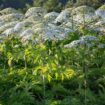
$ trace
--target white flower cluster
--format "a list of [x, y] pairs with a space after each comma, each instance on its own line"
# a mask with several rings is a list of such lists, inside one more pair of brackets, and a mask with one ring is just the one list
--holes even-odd
[[65, 34], [64, 36], [59, 30], [50, 30], [50, 29], [47, 31], [46, 32], [43, 36], [43, 39], [46, 40], [60, 40], [64, 39]]
[[100, 32], [103, 32], [104, 35], [105, 32], [105, 28], [103, 27], [97, 27], [93, 30]]
[[0, 14], [5, 15], [15, 13], [20, 13], [18, 11], [13, 8], [7, 8], [2, 10], [1, 9]]
[[0, 27], [4, 25], [5, 23], [6, 22], [0, 21]]
[[95, 25], [96, 26], [105, 26], [105, 20], [100, 20], [102, 21], [98, 21]]
[[30, 40], [32, 40], [33, 34], [34, 36], [34, 31], [30, 28], [29, 28], [25, 30], [20, 34], [20, 36], [23, 42]]
[[38, 23], [38, 21], [36, 22], [35, 23], [32, 27], [33, 30], [35, 30], [39, 28], [44, 29], [42, 28], [47, 28], [48, 27], [46, 23], [42, 22], [39, 21]]
[[45, 28], [38, 28], [34, 30], [35, 32], [35, 33], [39, 34], [39, 37], [44, 40], [61, 40], [65, 38], [67, 34], [68, 33], [66, 33], [61, 30], [57, 29], [53, 29], [49, 27]]
[[52, 21], [56, 19], [58, 17], [59, 13], [55, 12], [51, 12], [47, 14], [44, 16], [44, 19], [48, 21]]
[[58, 16], [55, 20], [55, 23], [60, 22], [61, 23], [67, 20], [70, 16], [70, 10], [69, 12], [66, 8], [66, 10], [63, 10]]
[[[46, 10], [41, 7], [33, 7], [29, 9], [28, 10], [25, 14], [23, 14], [12, 8], [8, 8], [0, 11], [0, 36], [1, 38], [4, 34], [4, 37], [12, 34], [20, 37], [25, 40], [31, 39], [30, 38], [34, 35], [36, 35], [35, 38], [41, 38], [45, 40], [61, 40], [65, 38], [68, 34], [69, 32], [73, 32], [78, 29], [79, 26], [82, 25], [83, 21], [83, 12], [85, 12], [84, 16], [85, 18], [86, 24], [89, 20], [89, 28], [94, 30], [94, 28], [96, 32], [98, 30], [104, 33], [105, 31], [105, 23], [103, 20], [105, 19], [101, 19], [98, 14], [96, 15], [93, 8], [86, 6], [79, 6], [81, 7], [73, 8], [68, 8], [64, 10], [60, 13], [54, 12], [47, 13]], [[94, 41], [98, 41], [92, 36], [83, 36], [85, 37], [81, 37], [79, 40], [72, 42], [71, 46], [84, 44], [88, 43], [88, 47], [91, 43], [90, 42]], [[92, 20], [97, 17], [97, 21]], [[75, 12], [78, 14], [73, 14], [73, 12]], [[86, 25], [88, 26], [87, 23]]]
[[41, 17], [40, 16], [46, 15], [45, 14], [47, 13], [45, 9], [41, 7], [33, 7], [29, 9], [28, 10], [25, 15], [25, 17], [29, 17], [33, 15]]
[[96, 31], [100, 32], [105, 33], [105, 20], [101, 20], [97, 22], [91, 26], [93, 30], [94, 29]]
[[10, 28], [6, 30], [1, 34], [8, 36], [11, 35], [15, 33], [14, 28]]
[[19, 21], [15, 21], [13, 22], [5, 23], [4, 25], [0, 27], [0, 33], [6, 30], [6, 29], [14, 27], [18, 22]]
[[88, 42], [91, 41], [98, 41], [99, 39], [97, 37], [93, 36], [84, 36], [80, 37], [80, 40], [83, 40]]
[[98, 41], [98, 38], [94, 36], [82, 36], [82, 38], [81, 36], [79, 40], [72, 41], [71, 43], [64, 46], [66, 48], [73, 48], [77, 47], [81, 45], [85, 45], [85, 46], [89, 47], [93, 46], [91, 44], [91, 42]]
[[29, 17], [24, 20], [28, 22], [33, 22], [42, 21], [42, 23], [44, 19], [43, 18], [43, 17], [33, 15]]
[[105, 19], [105, 4], [103, 5], [98, 9], [97, 9], [95, 13], [97, 13], [95, 14], [99, 16], [103, 19]]
[[31, 28], [29, 28], [25, 30], [21, 33], [20, 37], [21, 35], [21, 37], [26, 36], [32, 36], [34, 32], [33, 31]]
[[8, 22], [12, 21], [21, 20], [24, 18], [23, 14], [17, 13], [14, 13], [10, 14], [4, 15], [0, 17], [0, 21]]
[[16, 13], [9, 15], [13, 18], [18, 19], [20, 20], [24, 18], [24, 15], [20, 13]]
[[76, 21], [78, 23], [83, 23], [84, 21], [88, 23], [88, 22], [92, 22], [95, 18], [99, 18], [93, 13], [90, 13], [86, 14], [78, 14], [74, 16], [74, 21]]
[[15, 33], [16, 32], [20, 32], [24, 30], [25, 30], [25, 29], [30, 27], [32, 23], [31, 22], [23, 21], [18, 23], [14, 26]]
[[20, 22], [16, 24], [14, 28], [15, 31], [18, 32], [23, 29], [23, 28], [25, 25], [25, 23], [24, 22]]
[[95, 12], [97, 16], [99, 16], [103, 19], [105, 19], [105, 9], [97, 9], [99, 10], [95, 10], [97, 11]]
[[93, 8], [85, 5], [81, 6], [80, 6], [72, 10], [72, 15], [83, 14], [94, 13], [95, 11]]
[[66, 48], [74, 48], [78, 46], [79, 45], [84, 45], [86, 42], [82, 40], [76, 40], [74, 41], [73, 41], [70, 43], [64, 46]]
[[[13, 35], [14, 33], [14, 35], [23, 36], [27, 36], [29, 33], [29, 36], [31, 32], [32, 33], [33, 30], [29, 28], [27, 30], [27, 26], [31, 24], [28, 22], [19, 22], [13, 23], [12, 21], [10, 25], [10, 23], [5, 25], [2, 27], [1, 26], [1, 31], [3, 31], [1, 34], [5, 36]], [[30, 31], [30, 30], [31, 30], [32, 31]], [[32, 35], [33, 34], [31, 34], [31, 35]]]
[[105, 44], [100, 43], [98, 46], [98, 48], [105, 48]]
[[39, 25], [41, 26], [37, 25], [33, 27], [35, 33], [39, 35], [42, 39], [46, 40], [50, 39], [55, 40], [55, 39], [60, 40], [64, 39], [68, 34], [68, 33], [72, 31], [70, 28], [60, 27], [57, 26], [53, 24], [49, 23], [47, 24], [42, 25], [44, 24], [40, 25], [42, 24]]

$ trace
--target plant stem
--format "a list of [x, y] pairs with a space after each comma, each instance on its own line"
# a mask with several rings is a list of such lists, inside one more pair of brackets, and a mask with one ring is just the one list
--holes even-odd
[[73, 14], [72, 17], [72, 30], [74, 30], [74, 25]]
[[25, 70], [27, 67], [26, 56], [27, 55], [24, 55], [25, 65]]
[[3, 55], [4, 61], [4, 66], [3, 67], [4, 75], [6, 75], [6, 66], [5, 63], [6, 63], [5, 59], [6, 61], [5, 56], [6, 52], [5, 43], [4, 45], [4, 49], [3, 47], [4, 51], [4, 57]]
[[45, 88], [46, 88], [45, 83], [45, 77], [43, 73], [42, 77], [43, 83], [43, 92], [44, 104], [45, 105], [45, 93], [46, 95]]
[[85, 13], [83, 9], [83, 25], [85, 28]]

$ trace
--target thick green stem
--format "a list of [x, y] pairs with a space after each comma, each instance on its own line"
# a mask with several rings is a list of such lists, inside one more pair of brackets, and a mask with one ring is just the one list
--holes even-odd
[[42, 77], [43, 83], [43, 92], [44, 104], [45, 105], [45, 96], [46, 92], [45, 87], [46, 89], [45, 82], [45, 77], [43, 73]]
[[24, 55], [25, 67], [26, 70], [27, 66], [26, 55]]
[[3, 57], [4, 59], [4, 63], [3, 67], [4, 75], [6, 75], [6, 61], [5, 57], [6, 53], [6, 48], [4, 43], [4, 47], [3, 50], [4, 48], [4, 53]]

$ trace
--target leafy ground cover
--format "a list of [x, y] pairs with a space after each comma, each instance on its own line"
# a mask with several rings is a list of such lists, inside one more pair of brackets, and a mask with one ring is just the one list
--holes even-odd
[[97, 36], [97, 33], [88, 31], [89, 30], [80, 30], [69, 34], [67, 38], [62, 40], [50, 40], [34, 42], [31, 39], [27, 44], [23, 44], [20, 39], [16, 37], [13, 35], [8, 36], [8, 38], [4, 38], [4, 39], [0, 44], [0, 104], [3, 105], [105, 105], [105, 49], [105, 36], [101, 35]]

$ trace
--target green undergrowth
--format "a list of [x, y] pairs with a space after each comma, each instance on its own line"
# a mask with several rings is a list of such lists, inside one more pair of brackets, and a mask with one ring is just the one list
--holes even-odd
[[[105, 105], [105, 48], [98, 48], [95, 46], [88, 50], [85, 48], [72, 49], [68, 49], [64, 48], [64, 45], [69, 43], [73, 41], [74, 40], [78, 40], [80, 36], [84, 35], [96, 35], [96, 33], [85, 30], [81, 30], [81, 33], [76, 32], [68, 34], [68, 38], [67, 38], [61, 41], [43, 41], [36, 44], [34, 44], [31, 40], [28, 44], [24, 45], [22, 43], [18, 38], [11, 36], [7, 38], [6, 37], [0, 45], [0, 105]], [[105, 44], [104, 40], [104, 36], [100, 36], [100, 42]]]

